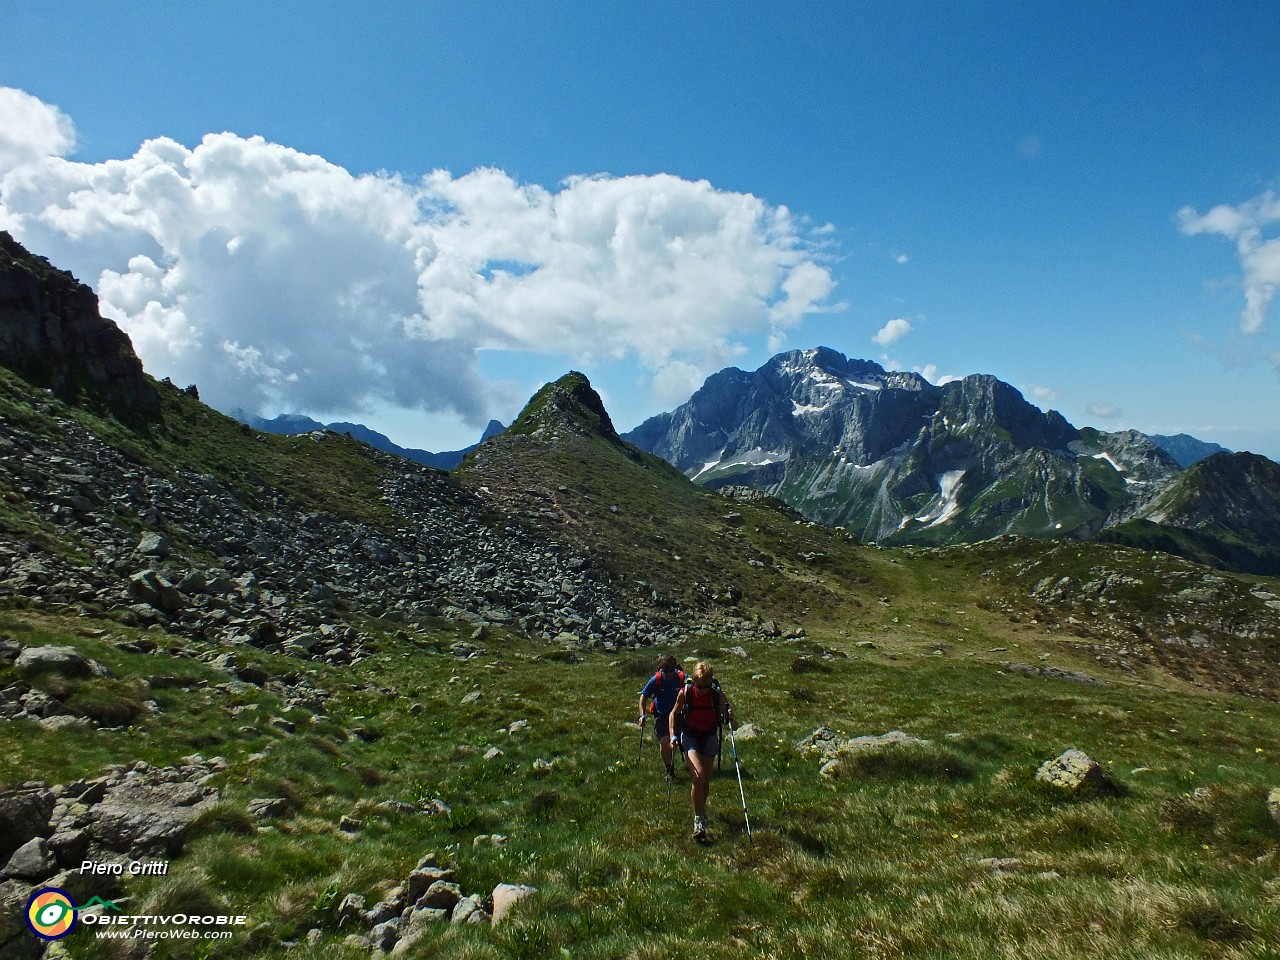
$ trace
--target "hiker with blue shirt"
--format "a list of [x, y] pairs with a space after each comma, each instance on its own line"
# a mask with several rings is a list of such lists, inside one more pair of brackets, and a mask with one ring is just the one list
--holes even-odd
[[673, 746], [668, 723], [677, 698], [686, 683], [686, 675], [679, 667], [675, 656], [667, 655], [659, 662], [657, 671], [648, 681], [641, 693], [639, 702], [640, 726], [644, 726], [648, 714], [653, 714], [655, 735], [660, 747], [668, 781], [674, 780]]

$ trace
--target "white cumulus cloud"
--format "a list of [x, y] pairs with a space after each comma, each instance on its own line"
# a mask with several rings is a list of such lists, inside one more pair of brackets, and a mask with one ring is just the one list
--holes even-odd
[[872, 338], [875, 343], [886, 348], [910, 333], [912, 328], [910, 322], [904, 318], [895, 318], [887, 323]]
[[149, 371], [199, 385], [203, 396], [217, 405], [263, 410], [354, 411], [384, 405], [456, 413], [472, 424], [486, 419], [486, 389], [477, 372], [476, 351], [487, 348], [552, 353], [586, 365], [634, 356], [649, 373], [655, 395], [675, 395], [742, 352], [745, 339], [776, 340], [812, 313], [828, 309], [835, 284], [822, 258], [820, 241], [784, 207], [674, 176], [578, 177], [552, 188], [520, 183], [499, 169], [481, 169], [459, 176], [440, 170], [413, 184], [391, 173], [355, 175], [327, 160], [255, 137], [213, 132], [192, 148], [166, 138], [146, 141], [132, 157], [90, 164], [60, 159], [74, 145], [74, 129], [58, 111], [19, 90], [0, 100], [0, 123], [18, 108], [53, 124], [0, 125], [0, 217], [0, 228], [96, 286], [104, 310], [130, 334]]
[[0, 87], [0, 172], [18, 165], [69, 155], [75, 147], [75, 131], [73, 121], [56, 107], [45, 103], [25, 91], [8, 87]]
[[1086, 414], [1090, 416], [1103, 420], [1114, 420], [1122, 417], [1122, 410], [1114, 405], [1102, 403], [1092, 403], [1086, 406]]
[[1280, 197], [1269, 191], [1236, 206], [1218, 205], [1202, 216], [1190, 207], [1184, 207], [1178, 214], [1179, 227], [1186, 235], [1213, 234], [1235, 241], [1243, 271], [1245, 302], [1240, 321], [1241, 330], [1249, 335], [1262, 331], [1271, 302], [1280, 283], [1280, 236], [1266, 237], [1264, 230], [1280, 221]]

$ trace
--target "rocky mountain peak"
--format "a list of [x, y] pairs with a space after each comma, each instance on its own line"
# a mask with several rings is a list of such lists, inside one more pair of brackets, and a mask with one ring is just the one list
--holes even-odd
[[765, 379], [788, 384], [790, 390], [861, 391], [874, 391], [888, 388], [918, 390], [932, 388], [928, 381], [914, 373], [890, 372], [874, 361], [847, 357], [834, 349], [821, 347], [785, 352], [772, 358], [757, 372]]
[[159, 414], [159, 399], [153, 383], [146, 377], [128, 336], [112, 321], [102, 318], [95, 293], [68, 273], [55, 268], [45, 259], [30, 253], [6, 232], [0, 232], [0, 361], [33, 384], [48, 388], [63, 398], [101, 404], [126, 421], [143, 422]]
[[602, 400], [585, 375], [576, 371], [571, 371], [538, 391], [518, 416], [508, 432], [514, 436], [526, 435], [539, 439], [553, 439], [563, 431], [579, 435], [598, 435], [618, 446], [624, 445], [605, 408]]

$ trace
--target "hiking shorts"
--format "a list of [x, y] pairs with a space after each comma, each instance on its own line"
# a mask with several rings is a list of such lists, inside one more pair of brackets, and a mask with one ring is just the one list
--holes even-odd
[[660, 712], [652, 715], [655, 738], [660, 742], [666, 742], [670, 740], [669, 725], [669, 713], [662, 713]]
[[719, 752], [719, 740], [715, 729], [704, 733], [699, 733], [687, 730], [682, 732], [680, 738], [680, 747], [683, 752], [694, 751], [707, 756], [716, 756]]

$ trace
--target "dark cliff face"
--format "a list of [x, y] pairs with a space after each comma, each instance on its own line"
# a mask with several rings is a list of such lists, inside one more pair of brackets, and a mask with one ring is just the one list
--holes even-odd
[[106, 407], [127, 422], [143, 422], [159, 414], [159, 399], [153, 383], [148, 379], [127, 335], [114, 323], [100, 316], [96, 294], [68, 273], [55, 269], [43, 258], [31, 254], [8, 234], [0, 231], [0, 361], [33, 384], [48, 388], [64, 399]]

